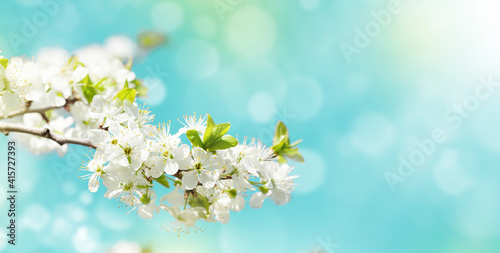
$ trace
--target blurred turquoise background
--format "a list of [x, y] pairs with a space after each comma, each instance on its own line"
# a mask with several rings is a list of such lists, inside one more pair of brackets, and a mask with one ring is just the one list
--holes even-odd
[[[481, 78], [499, 80], [500, 2], [492, 0], [463, 1], [311, 0], [214, 0], [150, 1], [116, 0], [59, 1], [47, 22], [39, 27], [33, 37], [19, 44], [11, 43], [9, 34], [22, 35], [24, 22], [48, 11], [42, 7], [46, 1], [16, 0], [3, 2], [0, 11], [0, 48], [5, 57], [35, 55], [40, 48], [58, 46], [71, 51], [93, 43], [103, 43], [108, 36], [123, 34], [133, 38], [145, 29], [168, 33], [168, 44], [136, 60], [134, 68], [138, 77], [146, 79], [151, 88], [147, 103], [156, 116], [156, 123], [172, 120], [174, 130], [181, 126], [176, 119], [194, 112], [201, 114], [209, 113], [219, 122], [231, 121], [231, 134], [259, 138], [269, 145], [276, 121], [282, 120], [288, 125], [292, 139], [305, 139], [301, 146], [306, 163], [297, 165], [294, 173], [301, 176], [290, 204], [278, 207], [267, 201], [262, 209], [251, 209], [248, 205], [241, 213], [233, 213], [227, 225], [198, 223], [204, 232], [180, 236], [161, 230], [160, 225], [173, 220], [166, 213], [146, 222], [103, 197], [104, 188], [91, 195], [85, 182], [77, 178], [84, 172], [78, 171], [88, 149], [73, 146], [63, 159], [54, 154], [37, 156], [22, 149], [18, 151], [19, 227], [17, 248], [6, 245], [5, 232], [1, 232], [0, 248], [5, 252], [104, 252], [119, 240], [134, 241], [157, 252], [323, 252], [348, 253], [371, 252], [450, 252], [500, 252], [500, 96], [496, 90], [488, 98], [474, 100]], [[434, 143], [434, 149], [404, 178], [398, 170], [401, 156], [406, 159], [419, 152], [418, 143], [430, 138], [436, 129], [443, 129], [448, 139], [442, 143]], [[0, 174], [1, 226], [6, 229], [5, 172]], [[457, 115], [457, 105], [464, 103], [474, 109], [460, 116], [460, 124], [451, 124], [446, 115]], [[6, 164], [7, 138], [2, 136], [0, 163]], [[360, 38], [358, 28], [371, 34]], [[397, 184], [388, 183], [387, 177], [399, 179]], [[352, 51], [346, 55], [346, 43]]]

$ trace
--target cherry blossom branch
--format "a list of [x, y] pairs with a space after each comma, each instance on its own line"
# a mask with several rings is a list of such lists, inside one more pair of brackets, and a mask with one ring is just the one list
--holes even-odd
[[56, 142], [60, 145], [69, 144], [75, 144], [84, 146], [96, 149], [96, 147], [88, 140], [71, 137], [61, 135], [54, 133], [48, 128], [34, 128], [26, 127], [21, 125], [5, 122], [0, 122], [0, 131], [7, 135], [11, 132], [24, 133], [33, 135], [45, 138], [50, 139]]
[[38, 113], [44, 116], [44, 113], [50, 110], [56, 109], [65, 108], [69, 111], [69, 107], [68, 106], [75, 103], [75, 102], [79, 100], [75, 98], [68, 98], [63, 106], [56, 106], [38, 109], [29, 109], [11, 114], [4, 118], [3, 119], [13, 118], [14, 117], [23, 115], [29, 113]]

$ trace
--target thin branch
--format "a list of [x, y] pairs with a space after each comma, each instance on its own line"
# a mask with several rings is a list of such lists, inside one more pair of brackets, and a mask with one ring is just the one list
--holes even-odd
[[11, 132], [24, 133], [33, 135], [45, 138], [50, 139], [56, 142], [60, 145], [69, 144], [75, 144], [84, 146], [96, 149], [96, 147], [88, 140], [65, 136], [61, 135], [51, 132], [51, 130], [47, 128], [31, 128], [16, 124], [4, 122], [0, 122], [0, 131], [7, 135]]
[[6, 119], [11, 118], [29, 113], [38, 113], [44, 116], [45, 112], [55, 109], [65, 108], [69, 111], [69, 107], [68, 106], [75, 103], [75, 102], [79, 100], [75, 98], [68, 98], [63, 106], [56, 106], [38, 109], [29, 109], [22, 111], [14, 113], [13, 113], [2, 119]]

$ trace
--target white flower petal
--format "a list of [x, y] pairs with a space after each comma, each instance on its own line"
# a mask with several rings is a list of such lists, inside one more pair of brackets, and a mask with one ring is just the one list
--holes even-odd
[[179, 167], [178, 163], [171, 159], [166, 159], [165, 162], [165, 173], [166, 173], [170, 175], [176, 174], [179, 169]]
[[216, 180], [217, 182], [218, 177], [218, 173], [213, 173], [210, 172], [206, 173], [201, 173], [200, 176], [200, 181], [203, 185], [203, 186], [207, 188], [211, 188], [214, 187]]
[[249, 202], [250, 206], [253, 208], [261, 208], [265, 199], [269, 194], [270, 193], [264, 194], [262, 192], [258, 192], [254, 194], [253, 194]]
[[185, 189], [193, 189], [197, 186], [198, 182], [198, 174], [194, 171], [184, 172], [182, 179], [182, 184]]

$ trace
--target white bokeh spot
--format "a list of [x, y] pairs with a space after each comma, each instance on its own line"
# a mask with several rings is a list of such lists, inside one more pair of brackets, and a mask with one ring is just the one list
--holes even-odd
[[316, 81], [307, 77], [297, 76], [288, 82], [288, 86], [285, 101], [286, 101], [286, 105], [289, 110], [291, 114], [296, 115], [297, 120], [302, 121], [306, 121], [316, 116], [320, 111], [323, 105], [324, 96], [321, 88]]
[[150, 16], [151, 22], [153, 26], [157, 31], [166, 32], [173, 32], [181, 26], [184, 21], [184, 14], [182, 8], [177, 3], [170, 1], [162, 1], [157, 3], [152, 7]]
[[231, 49], [232, 49], [241, 56], [250, 57], [258, 57], [264, 55], [270, 51], [275, 43], [276, 37], [276, 26], [275, 21], [271, 15], [262, 9], [257, 7], [247, 7], [240, 9], [234, 13], [229, 20], [226, 33], [227, 41]]
[[299, 0], [299, 3], [301, 7], [305, 10], [310, 11], [315, 10], [318, 6], [320, 4], [321, 0]]
[[193, 25], [196, 32], [200, 35], [207, 38], [212, 37], [215, 35], [217, 29], [217, 25], [215, 21], [211, 18], [207, 16], [203, 16], [194, 20], [194, 21]]
[[177, 69], [185, 78], [194, 79], [201, 79], [206, 78], [214, 74], [218, 70], [219, 66], [219, 55], [217, 51], [214, 46], [207, 42], [202, 40], [193, 40], [188, 42], [181, 46], [177, 53], [176, 58], [176, 65]]
[[72, 241], [73, 246], [78, 252], [85, 253], [96, 252], [99, 248], [99, 234], [97, 230], [96, 229], [83, 226], [78, 228], [73, 236]]
[[293, 181], [297, 184], [295, 188], [295, 192], [299, 194], [308, 194], [313, 192], [317, 190], [324, 184], [326, 177], [326, 163], [324, 158], [317, 152], [313, 150], [300, 148], [300, 151], [304, 158], [305, 163], [294, 163], [295, 167], [296, 167], [294, 171], [296, 175], [300, 171], [307, 171], [307, 173], [300, 173], [300, 176]]
[[276, 111], [276, 109], [273, 97], [269, 93], [265, 92], [260, 92], [253, 95], [250, 99], [247, 106], [249, 114], [255, 121], [263, 123], [268, 121], [272, 118]]
[[[255, 221], [253, 226], [248, 226], [246, 222], [242, 219], [237, 219], [231, 220], [231, 222], [222, 226], [219, 239], [224, 253], [233, 253], [237, 248], [239, 252], [262, 252], [262, 249], [272, 250], [273, 253], [282, 253], [286, 252], [287, 234], [286, 227], [283, 220], [277, 215], [273, 213], [262, 213], [259, 217], [259, 221]], [[245, 236], [241, 236], [241, 227], [245, 227]], [[249, 241], [257, 242], [259, 243], [248, 243]], [[243, 244], [245, 247], [241, 248]]]
[[434, 179], [439, 187], [445, 192], [452, 195], [459, 195], [461, 194], [474, 184], [475, 180], [468, 172], [469, 171], [477, 169], [475, 165], [470, 163], [471, 162], [464, 163], [463, 158], [458, 151], [454, 150], [445, 150], [439, 159], [433, 171]]
[[365, 154], [372, 156], [379, 156], [387, 151], [393, 143], [395, 139], [395, 128], [391, 122], [383, 115], [376, 113], [367, 113], [356, 119], [352, 127], [349, 135], [349, 139], [353, 147]]
[[144, 80], [144, 85], [148, 88], [147, 99], [145, 100], [147, 105], [152, 105], [154, 106], [159, 105], [164, 102], [165, 99], [167, 95], [167, 90], [166, 86], [161, 79], [157, 78], [147, 78], [145, 79]]
[[48, 224], [51, 218], [49, 213], [45, 207], [38, 204], [32, 204], [25, 208], [26, 211], [21, 215], [19, 222], [21, 228], [26, 228], [38, 232], [42, 231]]

